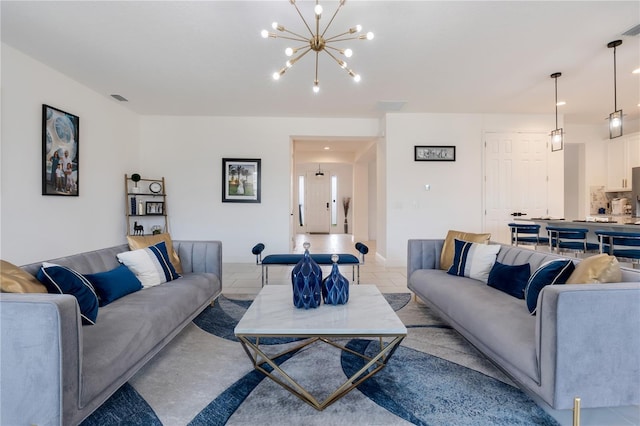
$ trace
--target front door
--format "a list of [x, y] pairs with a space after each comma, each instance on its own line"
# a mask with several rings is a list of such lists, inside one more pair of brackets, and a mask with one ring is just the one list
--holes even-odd
[[330, 216], [331, 196], [331, 179], [330, 174], [325, 171], [324, 176], [317, 176], [312, 172], [307, 173], [305, 189], [305, 207], [306, 229], [308, 233], [326, 234], [330, 234], [331, 214]]
[[548, 213], [548, 135], [544, 133], [492, 133], [486, 132], [485, 137], [485, 232], [490, 232], [492, 241], [509, 244], [510, 240], [509, 222], [524, 218], [545, 217]]

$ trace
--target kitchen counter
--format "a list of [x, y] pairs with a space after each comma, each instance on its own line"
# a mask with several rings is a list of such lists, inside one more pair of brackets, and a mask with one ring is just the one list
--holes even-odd
[[[582, 228], [590, 230], [587, 237], [587, 241], [597, 243], [598, 241], [595, 231], [598, 230], [626, 232], [640, 232], [640, 224], [634, 223], [640, 219], [628, 216], [613, 216], [612, 220], [618, 220], [621, 222], [600, 222], [581, 220], [547, 219], [539, 218], [533, 218], [527, 219], [521, 218], [517, 220], [528, 221], [541, 225], [540, 236], [546, 236], [546, 226], [573, 228]], [[604, 218], [610, 216], [591, 216]]]

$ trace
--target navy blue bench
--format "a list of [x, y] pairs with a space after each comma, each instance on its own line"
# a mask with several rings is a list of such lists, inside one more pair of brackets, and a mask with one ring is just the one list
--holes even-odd
[[[268, 267], [271, 265], [295, 265], [303, 258], [303, 254], [276, 254], [268, 255], [262, 258], [262, 253], [265, 248], [264, 243], [258, 243], [252, 249], [252, 254], [256, 255], [256, 265], [262, 265], [262, 286], [268, 283]], [[338, 265], [352, 265], [352, 281], [360, 283], [359, 265], [364, 264], [364, 257], [368, 252], [368, 247], [364, 244], [359, 242], [354, 245], [356, 249], [359, 253], [360, 257], [346, 253], [339, 253]], [[310, 254], [311, 258], [320, 265], [333, 265], [331, 258], [333, 254]], [[357, 282], [356, 279], [356, 269], [357, 271]]]

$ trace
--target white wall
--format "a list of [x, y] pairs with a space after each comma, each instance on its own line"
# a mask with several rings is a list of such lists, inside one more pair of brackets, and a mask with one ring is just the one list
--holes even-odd
[[[141, 119], [140, 141], [141, 159], [140, 172], [145, 176], [165, 176], [167, 183], [167, 208], [172, 236], [178, 239], [214, 239], [223, 241], [223, 261], [228, 262], [253, 262], [254, 258], [250, 250], [255, 243], [262, 242], [267, 246], [266, 253], [285, 253], [289, 251], [289, 225], [294, 208], [289, 198], [291, 169], [291, 138], [303, 136], [333, 137], [338, 136], [373, 137], [378, 133], [378, 120], [362, 119], [265, 118], [255, 117], [183, 117], [145, 116]], [[221, 203], [221, 158], [260, 158], [262, 162], [262, 202], [258, 204], [236, 203]]]
[[[387, 266], [401, 266], [406, 264], [406, 254], [407, 240], [413, 238], [442, 238], [450, 228], [480, 233], [483, 226], [483, 132], [488, 131], [546, 131], [549, 123], [553, 121], [551, 116], [539, 115], [421, 114], [388, 114], [386, 118], [386, 143], [383, 147], [384, 155], [379, 155], [378, 159], [385, 158], [386, 174], [380, 176], [386, 186], [386, 200], [381, 201], [386, 217], [381, 223], [386, 225], [384, 243], [378, 235], [378, 253], [385, 259]], [[561, 214], [563, 210], [563, 155], [550, 156], [550, 187], [553, 192], [550, 196], [550, 211]], [[456, 145], [456, 162], [414, 162], [414, 145]], [[431, 190], [425, 190], [425, 184], [430, 184]]]
[[[125, 235], [123, 180], [125, 173], [131, 173], [138, 162], [138, 117], [106, 95], [95, 92], [4, 44], [2, 50], [1, 100], [2, 104], [1, 155], [1, 257], [15, 264], [24, 264], [80, 252], [107, 247], [126, 242]], [[46, 104], [79, 116], [80, 192], [79, 197], [41, 196], [42, 120], [42, 104]]]

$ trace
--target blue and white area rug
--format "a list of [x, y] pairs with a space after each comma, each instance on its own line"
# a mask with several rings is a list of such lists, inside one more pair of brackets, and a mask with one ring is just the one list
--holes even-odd
[[[407, 327], [408, 335], [384, 369], [323, 411], [318, 411], [253, 369], [249, 359], [233, 334], [234, 327], [251, 303], [249, 299], [235, 300], [221, 296], [214, 306], [207, 309], [131, 380], [85, 421], [83, 425], [345, 425], [557, 425], [556, 421], [534, 403], [453, 330], [438, 319], [424, 304], [410, 299], [410, 294], [385, 294], [387, 299]], [[316, 343], [278, 360], [286, 371], [321, 400], [327, 396], [363, 365], [362, 358], [323, 344]], [[353, 339], [342, 342], [358, 353], [370, 353], [374, 342], [368, 339]], [[279, 352], [295, 342], [273, 339], [263, 343], [272, 345], [274, 352]]]

